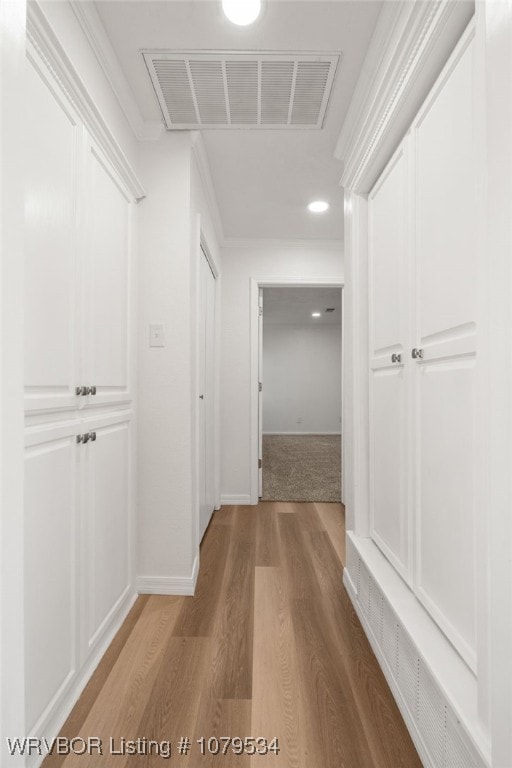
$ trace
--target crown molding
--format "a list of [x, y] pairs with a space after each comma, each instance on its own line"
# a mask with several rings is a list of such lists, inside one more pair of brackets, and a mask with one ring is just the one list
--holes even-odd
[[133, 132], [138, 140], [143, 141], [158, 140], [164, 131], [163, 122], [149, 122], [144, 120], [139, 109], [132, 91], [98, 13], [94, 2], [81, 0], [68, 0], [71, 7], [121, 107]]
[[192, 148], [199, 172], [207, 204], [212, 218], [216, 236], [219, 247], [223, 246], [225, 239], [223, 226], [212, 179], [211, 171], [203, 136], [198, 130], [192, 133]]
[[343, 239], [336, 240], [314, 239], [287, 239], [243, 238], [225, 238], [222, 243], [222, 247], [228, 249], [239, 249], [248, 248], [262, 250], [273, 250], [281, 248], [299, 250], [297, 249], [314, 250], [339, 250], [342, 254], [344, 246]]
[[60, 43], [37, 1], [33, 0], [27, 4], [27, 27], [28, 55], [31, 46], [57, 81], [71, 102], [91, 134], [110, 160], [136, 201], [144, 198], [146, 194], [137, 176], [120, 147]]
[[340, 185], [362, 195], [368, 192], [406, 131], [473, 14], [474, 4], [465, 0], [437, 0], [433, 2], [413, 2], [402, 0], [398, 3], [384, 3], [350, 106], [335, 149], [335, 156], [345, 164]]

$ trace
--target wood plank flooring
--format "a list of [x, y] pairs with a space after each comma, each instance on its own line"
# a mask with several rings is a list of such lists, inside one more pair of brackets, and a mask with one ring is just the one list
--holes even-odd
[[[342, 584], [342, 564], [344, 557], [344, 522], [342, 505], [263, 502], [256, 507], [226, 507], [215, 513], [202, 543], [200, 572], [195, 597], [140, 596], [60, 733], [65, 737], [100, 737], [104, 754], [48, 755], [43, 768], [162, 768], [166, 757], [148, 741], [172, 743], [169, 765], [264, 768], [421, 768], [421, 763]], [[197, 739], [223, 736], [278, 738], [280, 753], [263, 755], [201, 754]], [[189, 754], [180, 756], [175, 747], [182, 736], [192, 741]], [[111, 754], [111, 737], [114, 751], [123, 752], [123, 744], [141, 739], [133, 754]]]

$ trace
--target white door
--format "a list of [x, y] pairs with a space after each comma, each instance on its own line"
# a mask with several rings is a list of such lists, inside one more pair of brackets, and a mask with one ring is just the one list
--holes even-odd
[[427, 101], [413, 126], [416, 166], [416, 346], [422, 356], [412, 359], [415, 385], [415, 422], [417, 461], [417, 586], [419, 597], [470, 665], [475, 664], [475, 553], [476, 401], [475, 380], [477, 325], [477, 224], [478, 220], [475, 126], [473, 56], [474, 43], [470, 40], [461, 50]]
[[215, 507], [215, 454], [214, 429], [215, 413], [214, 409], [215, 383], [215, 278], [203, 250], [200, 259], [199, 326], [199, 474], [199, 539], [202, 539]]
[[258, 458], [258, 495], [260, 499], [263, 495], [263, 472], [262, 468], [263, 460], [263, 395], [262, 391], [263, 385], [263, 291], [260, 287], [259, 292], [259, 306], [258, 329]]
[[89, 180], [87, 226], [89, 234], [86, 269], [87, 275], [85, 292], [87, 357], [85, 367], [86, 371], [84, 385], [96, 387], [96, 391], [89, 401], [90, 406], [129, 400], [130, 282], [131, 219], [133, 206], [129, 193], [99, 148], [92, 141], [88, 147]]
[[83, 457], [85, 465], [81, 495], [83, 514], [84, 558], [82, 564], [83, 592], [85, 616], [83, 622], [82, 651], [84, 658], [100, 644], [115, 612], [130, 588], [131, 576], [130, 445], [130, 417], [122, 414], [91, 419], [90, 424], [85, 423], [85, 435], [91, 436], [80, 445], [79, 452]]
[[408, 258], [408, 163], [406, 144], [402, 144], [369, 196], [370, 312], [370, 511], [371, 536], [402, 576], [409, 579], [409, 531], [407, 511], [407, 469], [406, 465], [407, 411], [407, 380], [410, 369], [405, 358], [409, 351], [406, 347], [409, 285], [407, 272]]

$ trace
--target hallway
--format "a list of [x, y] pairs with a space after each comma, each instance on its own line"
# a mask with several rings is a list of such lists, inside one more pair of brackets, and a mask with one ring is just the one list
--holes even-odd
[[[311, 768], [413, 768], [421, 765], [379, 667], [341, 583], [343, 527], [343, 507], [331, 504], [260, 503], [257, 507], [225, 507], [215, 513], [202, 545], [200, 573], [195, 597], [141, 596], [137, 601], [61, 733], [68, 737], [101, 737], [104, 757], [97, 754], [68, 757], [53, 755], [45, 760], [45, 768], [100, 766], [161, 766], [162, 755], [110, 756], [110, 737], [116, 750], [122, 750], [122, 738], [171, 742], [172, 761], [193, 767], [203, 765], [303, 766]], [[280, 752], [266, 757], [233, 754], [202, 757], [197, 739], [216, 736], [277, 738]], [[181, 757], [174, 748], [183, 735], [193, 742], [188, 757]]]

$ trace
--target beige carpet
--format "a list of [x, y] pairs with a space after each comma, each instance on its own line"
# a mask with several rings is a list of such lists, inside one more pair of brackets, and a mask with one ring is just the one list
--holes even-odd
[[263, 501], [341, 502], [341, 437], [337, 435], [263, 435]]

